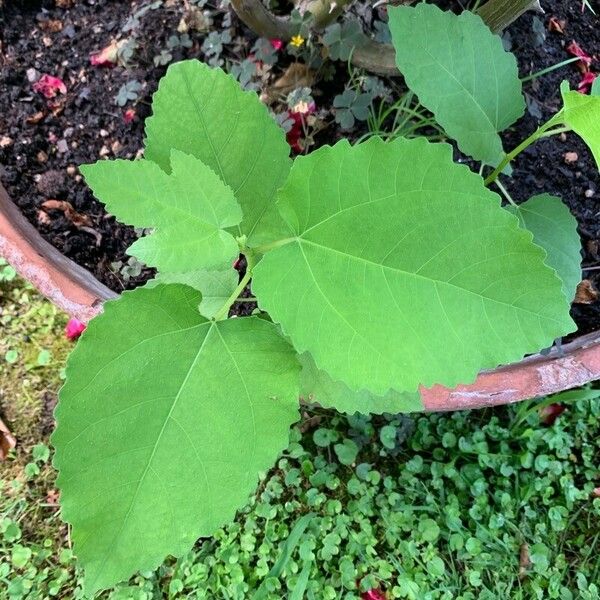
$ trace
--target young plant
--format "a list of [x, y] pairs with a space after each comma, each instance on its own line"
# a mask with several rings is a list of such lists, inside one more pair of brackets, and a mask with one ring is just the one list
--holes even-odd
[[[69, 359], [53, 440], [63, 518], [71, 524], [75, 550], [86, 571], [87, 595], [143, 570], [155, 568], [168, 553], [179, 557], [233, 516], [254, 489], [259, 473], [269, 468], [287, 444], [290, 426], [297, 420], [299, 395], [345, 412], [406, 412], [422, 409], [419, 387], [471, 382], [480, 370], [517, 360], [575, 329], [568, 310], [579, 275], [579, 247], [574, 220], [559, 199], [542, 195], [508, 211], [488, 188], [518, 151], [504, 155], [497, 132], [519, 118], [523, 105], [515, 61], [476, 15], [456, 16], [423, 5], [389, 10], [392, 35], [424, 39], [424, 48], [408, 42], [414, 63], [398, 51], [398, 63], [413, 91], [463, 149], [496, 168], [487, 179], [452, 161], [451, 146], [401, 137], [388, 143], [376, 137], [352, 147], [346, 140], [291, 161], [284, 134], [253, 92], [244, 92], [231, 76], [193, 60], [171, 65], [154, 98], [152, 115], [147, 121], [145, 159], [104, 161], [80, 169], [95, 194], [120, 221], [151, 231], [128, 250], [137, 259], [158, 269], [157, 279], [106, 304], [103, 314], [92, 321]], [[536, 137], [572, 127], [598, 151], [599, 99], [564, 90], [565, 108]], [[232, 306], [250, 284], [260, 310], [253, 316], [228, 319]], [[231, 265], [243, 253], [247, 266], [240, 280]]]

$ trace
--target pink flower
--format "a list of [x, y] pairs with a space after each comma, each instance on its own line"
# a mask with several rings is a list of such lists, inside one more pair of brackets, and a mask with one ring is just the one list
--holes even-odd
[[589, 93], [590, 89], [598, 74], [591, 71], [586, 71], [578, 85], [578, 92], [585, 94]]
[[579, 45], [576, 41], [572, 41], [567, 47], [566, 49], [568, 53], [579, 58], [581, 62], [577, 64], [583, 72], [587, 72], [592, 62], [592, 57], [587, 54]]
[[123, 118], [124, 122], [127, 124], [132, 123], [136, 116], [136, 112], [135, 109], [131, 108], [124, 111]]
[[118, 54], [119, 44], [114, 41], [113, 42], [98, 52], [94, 53], [90, 55], [90, 62], [92, 66], [113, 68], [116, 64], [118, 59]]
[[386, 596], [381, 590], [377, 589], [372, 589], [362, 594], [361, 597], [362, 600], [386, 600]]
[[277, 51], [281, 50], [281, 49], [283, 46], [283, 41], [280, 39], [275, 38], [270, 40], [271, 46]]
[[73, 341], [77, 339], [83, 332], [86, 328], [86, 324], [74, 318], [70, 318], [65, 328], [65, 334], [66, 338]]
[[66, 86], [62, 80], [56, 77], [45, 74], [33, 85], [33, 91], [40, 93], [49, 99], [55, 97], [57, 93], [66, 94], [67, 90]]

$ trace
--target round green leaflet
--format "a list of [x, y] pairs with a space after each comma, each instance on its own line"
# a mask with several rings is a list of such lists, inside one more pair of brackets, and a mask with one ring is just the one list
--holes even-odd
[[267, 470], [288, 443], [289, 426], [298, 418], [298, 388], [299, 366], [293, 349], [278, 333], [274, 324], [256, 317], [208, 321], [197, 312], [201, 294], [183, 285], [162, 285], [124, 293], [120, 299], [106, 303], [104, 313], [93, 320], [69, 359], [66, 381], [56, 413], [58, 426], [53, 436], [63, 518], [72, 524], [73, 547], [86, 573], [86, 593], [91, 594], [125, 579], [136, 571], [155, 568], [168, 554], [180, 556], [189, 550], [198, 537], [211, 535], [218, 526], [231, 519], [255, 487], [259, 471]]
[[266, 253], [254, 270], [253, 290], [261, 305], [291, 339], [298, 352], [309, 351], [318, 367], [355, 390], [366, 388], [381, 396], [391, 389], [411, 392], [438, 383], [449, 386], [473, 380], [479, 370], [520, 359], [526, 353], [534, 352], [574, 329], [558, 277], [544, 264], [545, 252], [532, 242], [532, 234], [520, 228], [517, 219], [501, 208], [499, 197], [485, 188], [482, 179], [464, 166], [452, 163], [451, 146], [401, 138], [388, 144], [376, 138], [353, 148], [345, 141], [297, 159], [286, 183], [279, 194], [278, 207], [289, 228], [289, 236], [262, 248]]

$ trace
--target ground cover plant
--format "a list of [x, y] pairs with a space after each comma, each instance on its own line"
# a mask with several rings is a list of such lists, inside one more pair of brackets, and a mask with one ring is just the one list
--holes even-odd
[[[579, 390], [555, 397], [491, 410], [443, 415], [385, 416], [344, 416], [316, 407], [304, 407], [301, 422], [291, 430], [289, 443], [272, 470], [260, 478], [259, 487], [233, 521], [216, 530], [214, 538], [201, 541], [178, 560], [168, 559], [157, 570], [143, 572], [99, 596], [111, 600], [148, 600], [156, 598], [267, 599], [293, 598], [378, 600], [382, 598], [485, 599], [577, 598], [597, 600], [600, 563], [597, 559], [599, 503], [598, 441], [600, 418], [597, 390]], [[6, 273], [11, 285], [0, 282], [0, 309], [4, 335], [0, 343], [0, 417], [11, 426], [18, 446], [0, 466], [0, 595], [3, 599], [82, 598], [84, 577], [70, 544], [68, 527], [59, 520], [58, 494], [47, 440], [52, 424], [49, 407], [55, 400], [68, 345], [62, 334], [66, 319], [22, 282]], [[8, 363], [5, 354], [12, 349], [18, 358]], [[37, 364], [42, 350], [51, 357]]]
[[[405, 412], [421, 408], [418, 386], [471, 382], [479, 370], [522, 358], [574, 330], [568, 310], [579, 276], [579, 244], [572, 217], [559, 199], [544, 194], [508, 211], [489, 189], [518, 153], [539, 138], [574, 129], [597, 153], [599, 98], [563, 89], [564, 108], [506, 156], [497, 133], [515, 121], [525, 108], [515, 60], [477, 16], [467, 12], [457, 16], [427, 5], [390, 9], [390, 28], [396, 43], [398, 65], [411, 88], [463, 151], [481, 162], [481, 175], [453, 162], [450, 145], [398, 138], [387, 143], [376, 137], [354, 146], [344, 141], [290, 161], [284, 135], [254, 93], [243, 92], [231, 76], [193, 60], [172, 65], [154, 98], [152, 117], [147, 120], [144, 160], [101, 162], [81, 169], [93, 192], [119, 220], [147, 231], [129, 250], [134, 257], [159, 271], [154, 282], [107, 304], [103, 315], [94, 320], [70, 360], [57, 414], [58, 426], [54, 438], [63, 516], [73, 527], [74, 548], [87, 572], [88, 594], [160, 563], [166, 554], [183, 555], [199, 536], [208, 536], [235, 513], [255, 485], [258, 473], [268, 468], [287, 444], [289, 428], [298, 418], [298, 395], [347, 412]], [[258, 314], [228, 320], [230, 309], [250, 284]], [[402, 45], [412, 36], [423, 44], [417, 60], [406, 60]], [[241, 253], [247, 265], [239, 283], [232, 265]]]

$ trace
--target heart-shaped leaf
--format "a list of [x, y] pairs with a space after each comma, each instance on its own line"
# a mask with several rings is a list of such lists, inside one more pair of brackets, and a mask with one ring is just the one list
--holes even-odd
[[58, 427], [53, 436], [63, 518], [72, 524], [73, 546], [86, 573], [86, 591], [88, 595], [128, 577], [136, 571], [156, 568], [168, 553], [177, 557], [190, 550], [197, 537], [211, 535], [218, 526], [231, 519], [256, 485], [258, 472], [269, 468], [280, 451], [287, 446], [289, 426], [297, 419], [299, 366], [293, 348], [278, 334], [276, 325], [253, 316], [210, 323], [196, 312], [201, 295], [185, 285], [162, 285], [151, 289], [141, 288], [105, 305], [104, 313], [92, 321], [69, 359], [66, 381], [56, 413]]
[[452, 162], [450, 145], [429, 143], [423, 139], [409, 140], [401, 138], [387, 144], [376, 137], [353, 148], [345, 141], [297, 159], [279, 196], [278, 207], [289, 228], [288, 238], [275, 242], [254, 269], [253, 289], [261, 307], [282, 327], [300, 353], [309, 351], [318, 367], [355, 390], [366, 389], [383, 396], [390, 388], [409, 392], [438, 383], [449, 386], [472, 381], [479, 370], [520, 359], [525, 354], [540, 349], [574, 328], [558, 276], [544, 264], [545, 252], [531, 241], [531, 234], [520, 228], [517, 218], [501, 208], [499, 197], [485, 188], [482, 179], [466, 167]]
[[471, 156], [490, 165], [497, 165], [504, 154], [499, 133], [512, 124], [524, 113], [525, 105], [515, 57], [504, 50], [500, 37], [492, 33], [479, 16], [467, 11], [457, 16], [450, 12], [444, 12], [434, 5], [422, 3], [414, 7], [402, 6], [389, 8], [389, 24], [396, 53], [396, 62], [408, 85], [418, 96], [421, 103], [434, 113], [437, 121], [451, 138], [456, 140], [460, 149]]

